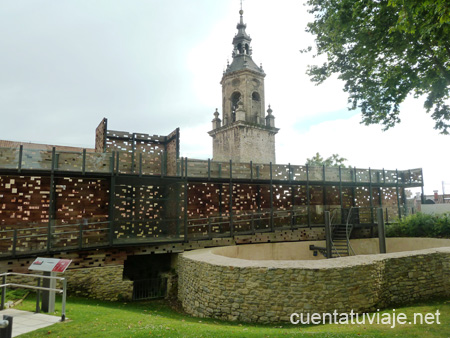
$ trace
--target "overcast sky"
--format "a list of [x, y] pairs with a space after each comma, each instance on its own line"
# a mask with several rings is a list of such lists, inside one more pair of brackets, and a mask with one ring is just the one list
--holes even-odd
[[[133, 1], [115, 0], [51, 0], [1, 0], [0, 8], [0, 139], [18, 141], [90, 147], [94, 146], [95, 129], [103, 117], [108, 118], [108, 129], [166, 135], [177, 127], [181, 128], [181, 155], [201, 159], [212, 157], [212, 141], [208, 135], [215, 108], [221, 108], [221, 91], [220, 82], [227, 59], [231, 60], [232, 42], [239, 16], [239, 0], [137, 0]], [[313, 44], [312, 37], [303, 31], [310, 18], [302, 1], [286, 0], [244, 0], [244, 20], [247, 24], [247, 32], [252, 36], [253, 58], [257, 64], [262, 63], [266, 73], [265, 86], [266, 104], [271, 104], [277, 127], [282, 128], [276, 137], [277, 163], [303, 164], [318, 151], [325, 157], [336, 153], [348, 159], [348, 164], [362, 168], [410, 169], [423, 167], [426, 193], [442, 189], [442, 181], [447, 181], [446, 192], [450, 194], [450, 136], [439, 135], [433, 128], [433, 121], [423, 108], [423, 100], [410, 98], [402, 107], [401, 124], [385, 133], [380, 126], [362, 126], [360, 112], [347, 110], [347, 95], [342, 90], [344, 84], [335, 78], [318, 87], [312, 84], [306, 74], [307, 65], [318, 61], [298, 51]]]

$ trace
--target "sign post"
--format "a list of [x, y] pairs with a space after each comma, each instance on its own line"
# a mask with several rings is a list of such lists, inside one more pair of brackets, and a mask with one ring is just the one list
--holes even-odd
[[[64, 273], [65, 271], [72, 261], [67, 259], [48, 258], [44, 258], [38, 257], [31, 265], [28, 270], [35, 271], [42, 271], [44, 276], [49, 277], [56, 277], [56, 273]], [[55, 311], [55, 291], [47, 290], [43, 291], [42, 304], [42, 311], [50, 313]], [[52, 289], [56, 289], [56, 279], [52, 278], [44, 278], [43, 287]]]
[[[55, 310], [55, 292], [53, 291], [44, 290], [42, 293], [42, 311], [48, 313], [53, 313]], [[56, 280], [54, 279], [44, 279], [43, 282], [43, 287], [47, 288], [56, 289]], [[56, 273], [54, 272], [43, 272], [44, 277], [45, 276], [52, 277], [56, 277]]]

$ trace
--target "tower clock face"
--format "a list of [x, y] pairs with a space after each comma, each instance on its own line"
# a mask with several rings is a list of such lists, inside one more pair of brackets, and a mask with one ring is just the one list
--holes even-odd
[[238, 79], [233, 79], [232, 82], [232, 86], [236, 87], [240, 85], [240, 80]]
[[258, 88], [260, 84], [260, 81], [256, 80], [258, 79], [253, 79], [252, 81], [252, 85], [256, 88]]

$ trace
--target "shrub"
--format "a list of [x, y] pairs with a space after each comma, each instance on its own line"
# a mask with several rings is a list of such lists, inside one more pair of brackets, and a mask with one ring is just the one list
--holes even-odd
[[386, 237], [443, 237], [450, 238], [450, 214], [434, 215], [419, 213], [408, 216], [397, 222], [386, 226]]

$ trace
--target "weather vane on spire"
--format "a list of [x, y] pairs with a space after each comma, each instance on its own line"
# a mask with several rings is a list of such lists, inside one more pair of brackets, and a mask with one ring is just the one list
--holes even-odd
[[243, 12], [243, 0], [240, 0], [240, 13], [242, 16]]

